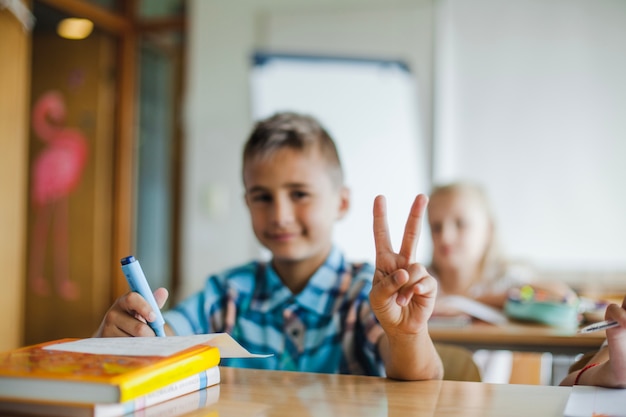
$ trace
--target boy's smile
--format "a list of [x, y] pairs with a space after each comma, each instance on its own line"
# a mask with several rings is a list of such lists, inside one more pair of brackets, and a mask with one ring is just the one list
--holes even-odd
[[290, 269], [296, 268], [311, 274], [322, 264], [329, 253], [332, 245], [332, 233], [334, 222], [346, 213], [348, 206], [348, 192], [343, 186], [334, 183], [330, 173], [331, 169], [317, 148], [302, 150], [285, 147], [274, 151], [269, 156], [255, 157], [245, 162], [243, 175], [246, 192], [245, 197], [250, 213], [254, 232], [258, 240], [272, 252], [274, 266], [278, 269], [288, 264]]
[[282, 233], [276, 232], [278, 233], [269, 233], [268, 236], [269, 239], [279, 242], [286, 242], [296, 238], [299, 235], [296, 233]]

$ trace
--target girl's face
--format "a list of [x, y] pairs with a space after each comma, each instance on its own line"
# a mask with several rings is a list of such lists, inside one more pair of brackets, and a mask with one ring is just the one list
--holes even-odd
[[478, 196], [466, 191], [452, 191], [436, 195], [430, 199], [428, 210], [428, 216], [433, 244], [433, 263], [439, 271], [449, 270], [464, 272], [463, 270], [473, 273], [483, 259], [492, 238], [493, 228], [486, 209]]

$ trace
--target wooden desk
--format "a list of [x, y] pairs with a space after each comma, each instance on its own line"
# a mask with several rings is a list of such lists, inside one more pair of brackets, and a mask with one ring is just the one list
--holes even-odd
[[221, 417], [238, 416], [401, 416], [440, 416], [444, 417], [459, 416], [468, 417], [489, 416], [526, 417], [530, 416], [561, 417], [570, 391], [569, 387], [491, 384], [471, 382], [441, 381], [406, 382], [392, 381], [385, 378], [254, 370], [221, 367], [222, 379], [218, 402], [188, 415], [198, 416], [217, 415]]
[[[297, 417], [351, 417], [355, 416], [384, 417], [482, 417], [487, 416], [526, 417], [530, 416], [553, 417], [562, 417], [571, 387], [527, 385], [490, 384], [476, 382], [436, 381], [401, 382], [378, 377], [371, 377], [258, 370], [220, 367], [222, 382], [218, 385], [141, 410], [134, 415], [149, 417]], [[14, 414], [0, 413], [4, 417], [18, 417]], [[65, 415], [84, 415], [77, 412]]]
[[604, 332], [598, 332], [587, 334], [577, 334], [576, 331], [541, 325], [512, 323], [504, 326], [497, 326], [485, 323], [475, 323], [468, 326], [456, 328], [444, 328], [430, 327], [429, 331], [432, 338], [435, 342], [460, 345], [473, 350], [479, 349], [548, 352], [559, 354], [573, 355], [599, 349], [605, 338]]

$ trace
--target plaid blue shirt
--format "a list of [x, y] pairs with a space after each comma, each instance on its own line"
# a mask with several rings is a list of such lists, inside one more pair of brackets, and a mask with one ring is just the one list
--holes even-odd
[[178, 335], [202, 334], [216, 332], [227, 332], [252, 353], [274, 355], [268, 358], [222, 359], [221, 365], [250, 368], [329, 373], [338, 373], [385, 376], [385, 371], [376, 344], [383, 331], [370, 307], [369, 297], [374, 269], [371, 264], [349, 264], [337, 248], [333, 248], [325, 263], [317, 270], [301, 293], [294, 295], [283, 283], [269, 263], [253, 262], [209, 277], [202, 292], [195, 294], [164, 314], [166, 321]]

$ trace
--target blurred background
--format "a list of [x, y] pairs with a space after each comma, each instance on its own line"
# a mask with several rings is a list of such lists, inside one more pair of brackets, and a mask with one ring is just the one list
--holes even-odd
[[[349, 216], [337, 226], [336, 241], [352, 259], [374, 261], [371, 214], [374, 195], [387, 195], [392, 240], [398, 246], [410, 204], [417, 193], [428, 193], [433, 185], [460, 179], [482, 183], [493, 203], [504, 250], [510, 257], [534, 264], [546, 280], [559, 279], [587, 292], [624, 290], [626, 279], [626, 200], [621, 182], [626, 176], [626, 77], [626, 2], [619, 0], [154, 0], [115, 1], [58, 0], [0, 1], [0, 229], [1, 255], [7, 288], [0, 296], [0, 308], [6, 319], [0, 330], [0, 349], [62, 337], [86, 337], [94, 332], [110, 303], [128, 290], [118, 265], [120, 257], [135, 254], [153, 287], [168, 286], [175, 302], [199, 288], [208, 274], [253, 258], [266, 256], [251, 232], [241, 184], [241, 149], [255, 120], [282, 109], [310, 113], [326, 125], [338, 144], [354, 199]], [[84, 39], [66, 39], [59, 34], [61, 20], [86, 17], [94, 25]], [[430, 237], [425, 224], [417, 260], [429, 263]]]

